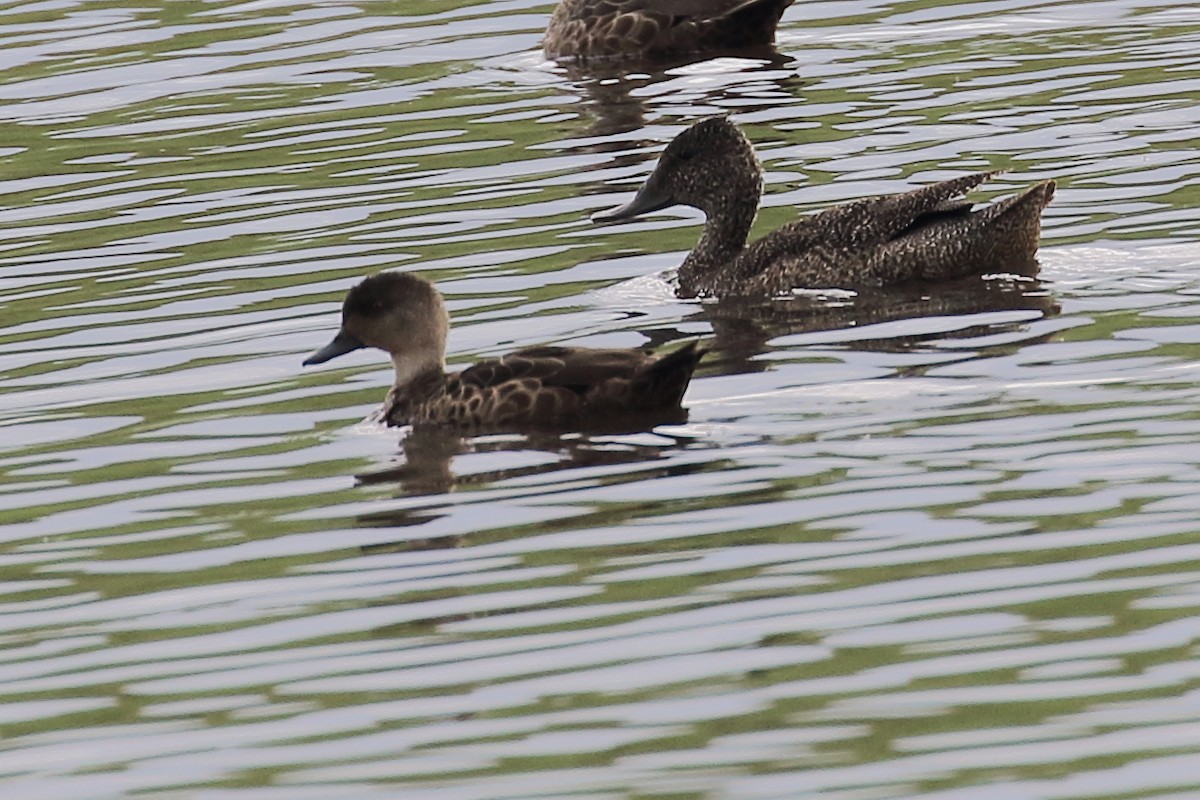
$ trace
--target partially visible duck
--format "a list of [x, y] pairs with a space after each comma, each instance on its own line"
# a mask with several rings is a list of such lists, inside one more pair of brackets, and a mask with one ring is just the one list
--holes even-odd
[[978, 172], [895, 195], [871, 197], [843, 204], [794, 221], [746, 246], [748, 234], [755, 217], [763, 187], [762, 170], [749, 142], [733, 122], [724, 117], [700, 121], [678, 135], [662, 153], [654, 170], [628, 204], [593, 216], [594, 221], [619, 221], [679, 204], [702, 209], [707, 219], [699, 242], [678, 270], [680, 296], [766, 296], [784, 294], [795, 288], [852, 288], [882, 286], [1000, 272], [1036, 275], [1041, 212], [1054, 195], [1054, 181], [1041, 182], [1020, 194], [976, 210], [962, 195], [999, 173]]
[[411, 273], [385, 272], [368, 277], [352, 288], [344, 301], [341, 329], [330, 343], [305, 359], [303, 365], [317, 364], [367, 346], [389, 352], [395, 369], [395, 380], [382, 412], [389, 425], [438, 425], [470, 431], [591, 430], [630, 423], [678, 421], [687, 416], [679, 404], [704, 350], [693, 342], [661, 357], [640, 349], [596, 349], [550, 346], [528, 348], [476, 364], [459, 373], [446, 373], [444, 356], [449, 320], [440, 292], [428, 281]]
[[783, 12], [795, 0], [561, 0], [554, 11], [543, 42], [544, 54], [551, 59], [573, 57], [577, 60], [608, 58], [660, 59], [703, 51], [743, 49], [773, 44], [776, 26]]

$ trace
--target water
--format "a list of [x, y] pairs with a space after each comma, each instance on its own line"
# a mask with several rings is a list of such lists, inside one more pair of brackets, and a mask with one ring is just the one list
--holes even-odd
[[[544, 63], [537, 44], [550, 7], [535, 3], [41, 3], [3, 9], [0, 403], [0, 785], [6, 798], [627, 798], [783, 798], [969, 800], [1186, 798], [1200, 794], [1200, 540], [1198, 308], [1200, 15], [1190, 2], [1009, 3], [800, 3], [785, 14], [776, 59], [718, 59], [661, 70], [582, 72]], [[937, 292], [798, 299], [753, 309], [675, 300], [661, 277], [697, 238], [698, 214], [678, 209], [629, 225], [593, 227], [588, 214], [626, 199], [666, 140], [694, 118], [730, 112], [757, 145], [769, 175], [760, 233], [807, 209], [991, 166], [1011, 169], [984, 197], [1054, 177], [1060, 189], [1046, 216], [1042, 284], [969, 283]], [[714, 348], [688, 393], [688, 424], [604, 437], [409, 438], [361, 422], [381, 400], [391, 369], [376, 353], [360, 352], [318, 369], [298, 364], [334, 332], [341, 293], [364, 274], [384, 268], [418, 269], [440, 283], [454, 316], [449, 356], [456, 365], [532, 343], [661, 346], [698, 336]]]

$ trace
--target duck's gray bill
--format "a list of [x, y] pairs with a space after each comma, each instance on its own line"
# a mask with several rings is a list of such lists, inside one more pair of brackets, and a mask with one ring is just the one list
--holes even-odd
[[633, 199], [627, 204], [606, 211], [598, 212], [592, 216], [592, 222], [608, 222], [626, 220], [637, 216], [666, 208], [676, 204], [671, 196], [651, 186], [648, 180], [637, 192]]
[[334, 358], [364, 347], [363, 343], [343, 329], [339, 331], [331, 342], [311, 355], [302, 362], [302, 366], [320, 364]]

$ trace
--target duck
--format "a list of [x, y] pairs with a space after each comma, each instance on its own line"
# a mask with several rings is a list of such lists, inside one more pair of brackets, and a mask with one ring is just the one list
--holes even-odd
[[657, 60], [706, 51], [739, 50], [773, 45], [777, 23], [785, 10], [795, 0], [561, 0], [554, 10], [543, 41], [543, 50], [547, 58], [554, 60], [628, 59]]
[[696, 367], [706, 350], [693, 341], [662, 356], [643, 349], [603, 349], [545, 345], [522, 349], [449, 374], [445, 368], [445, 349], [450, 320], [441, 294], [431, 282], [415, 273], [388, 271], [368, 276], [349, 290], [343, 303], [340, 329], [329, 343], [306, 358], [303, 366], [317, 365], [366, 346], [388, 352], [394, 367], [394, 381], [379, 415], [389, 426], [437, 426], [442, 429], [479, 432], [606, 430], [682, 421], [687, 417], [681, 402]]
[[763, 190], [763, 171], [747, 138], [729, 117], [714, 117], [696, 123], [673, 138], [632, 200], [622, 206], [592, 215], [595, 222], [617, 222], [680, 204], [702, 210], [707, 218], [699, 241], [677, 270], [679, 297], [778, 297], [800, 289], [863, 289], [998, 273], [1036, 278], [1042, 211], [1055, 194], [1055, 181], [1045, 180], [1014, 196], [977, 209], [963, 195], [1003, 171], [977, 172], [897, 194], [869, 197], [842, 204], [796, 220], [746, 245]]

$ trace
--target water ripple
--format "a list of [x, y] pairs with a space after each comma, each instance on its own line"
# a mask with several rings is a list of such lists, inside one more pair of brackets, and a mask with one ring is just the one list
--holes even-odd
[[[1043, 0], [933, 4], [798, 2], [784, 14], [776, 58], [729, 55], [688, 64], [582, 67], [547, 63], [537, 49], [549, 5], [528, 0], [392, 8], [377, 4], [26, 4], [4, 12], [0, 117], [9, 122], [0, 213], [0, 431], [0, 681], [4, 796], [73, 799], [135, 795], [244, 800], [418, 796], [435, 800], [676, 795], [703, 798], [1184, 798], [1196, 794], [1197, 512], [1197, 204], [1200, 65], [1195, 4], [1170, 0], [1100, 0], [1079, 14]], [[1009, 171], [979, 195], [996, 198], [1048, 177], [1060, 186], [1046, 217], [1040, 282], [993, 279], [923, 290], [798, 296], [752, 308], [674, 299], [672, 270], [697, 237], [699, 214], [674, 210], [626, 226], [592, 226], [588, 216], [627, 197], [680, 126], [716, 113], [731, 114], [755, 142], [767, 173], [760, 232], [823, 205], [992, 167]], [[298, 363], [334, 331], [341, 294], [366, 272], [417, 269], [439, 282], [453, 317], [451, 365], [539, 343], [658, 347], [696, 337], [711, 349], [688, 393], [689, 422], [620, 436], [424, 438], [367, 422], [391, 378], [385, 361], [366, 352], [311, 371]]]

